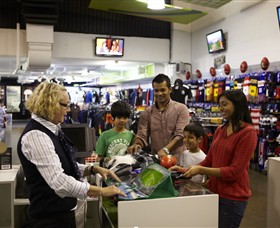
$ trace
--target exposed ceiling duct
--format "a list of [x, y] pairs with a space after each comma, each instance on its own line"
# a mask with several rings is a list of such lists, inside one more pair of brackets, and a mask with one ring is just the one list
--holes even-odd
[[39, 24], [54, 25], [58, 22], [59, 14], [59, 4], [62, 0], [20, 0], [21, 13], [26, 23]]
[[26, 24], [26, 39], [28, 51], [28, 55], [27, 60], [24, 64], [22, 64], [19, 70], [24, 71], [28, 70], [29, 71], [46, 70], [50, 67], [52, 58], [52, 52], [54, 40], [53, 35], [54, 31], [53, 26], [58, 22], [59, 12], [59, 4], [62, 0], [20, 0], [20, 11], [24, 20]]
[[26, 27], [26, 39], [28, 51], [28, 55], [26, 63], [22, 65], [20, 70], [24, 71], [28, 70], [29, 71], [35, 71], [39, 70], [40, 71], [44, 71], [48, 69], [50, 67], [52, 59], [52, 50], [54, 40], [53, 36], [53, 25], [43, 25], [27, 24]]

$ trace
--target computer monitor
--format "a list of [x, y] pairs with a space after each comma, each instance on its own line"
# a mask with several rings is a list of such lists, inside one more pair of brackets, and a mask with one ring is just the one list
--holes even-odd
[[91, 156], [93, 149], [94, 151], [95, 143], [95, 131], [86, 124], [63, 124], [62, 123], [61, 128], [64, 133], [72, 142], [77, 148], [78, 150], [76, 154], [76, 158], [82, 158]]

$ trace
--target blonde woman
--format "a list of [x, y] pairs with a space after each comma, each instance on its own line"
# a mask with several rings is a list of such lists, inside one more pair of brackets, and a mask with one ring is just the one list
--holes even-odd
[[28, 190], [30, 203], [29, 211], [32, 225], [34, 227], [76, 227], [75, 218], [75, 210], [77, 202], [77, 198], [84, 199], [88, 196], [111, 196], [119, 194], [125, 195], [120, 189], [114, 186], [104, 188], [93, 186], [88, 183], [80, 181], [81, 176], [99, 173], [105, 178], [109, 175], [119, 181], [116, 175], [109, 170], [99, 167], [87, 166], [77, 163], [74, 159], [75, 146], [62, 135], [60, 128], [60, 124], [64, 122], [64, 116], [69, 109], [69, 97], [66, 88], [56, 83], [50, 83], [46, 81], [38, 85], [26, 103], [26, 107], [32, 114], [31, 118], [19, 139], [17, 148], [19, 157], [26, 177], [26, 182]]

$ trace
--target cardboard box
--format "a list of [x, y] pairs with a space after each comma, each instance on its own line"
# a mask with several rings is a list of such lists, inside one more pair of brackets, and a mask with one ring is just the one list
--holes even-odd
[[0, 170], [12, 169], [10, 168], [12, 168], [12, 148], [7, 148], [6, 152], [5, 152], [1, 154], [0, 155]]

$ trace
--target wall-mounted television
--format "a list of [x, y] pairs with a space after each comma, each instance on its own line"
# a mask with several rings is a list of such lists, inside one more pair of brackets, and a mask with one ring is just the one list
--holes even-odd
[[206, 35], [207, 44], [208, 50], [209, 53], [213, 53], [220, 52], [226, 50], [226, 44], [224, 34], [222, 29], [215, 31]]
[[277, 9], [277, 16], [279, 27], [280, 29], [280, 6], [279, 6], [275, 9]]
[[95, 54], [96, 56], [113, 57], [122, 57], [124, 54], [124, 39], [122, 38], [112, 38], [100, 37], [96, 37], [95, 42]]
[[94, 128], [90, 128], [87, 124], [63, 124], [62, 123], [61, 128], [64, 133], [72, 142], [77, 148], [78, 149], [77, 153], [75, 157], [78, 158], [82, 158], [91, 156], [91, 154], [95, 147], [95, 141], [96, 141]]

